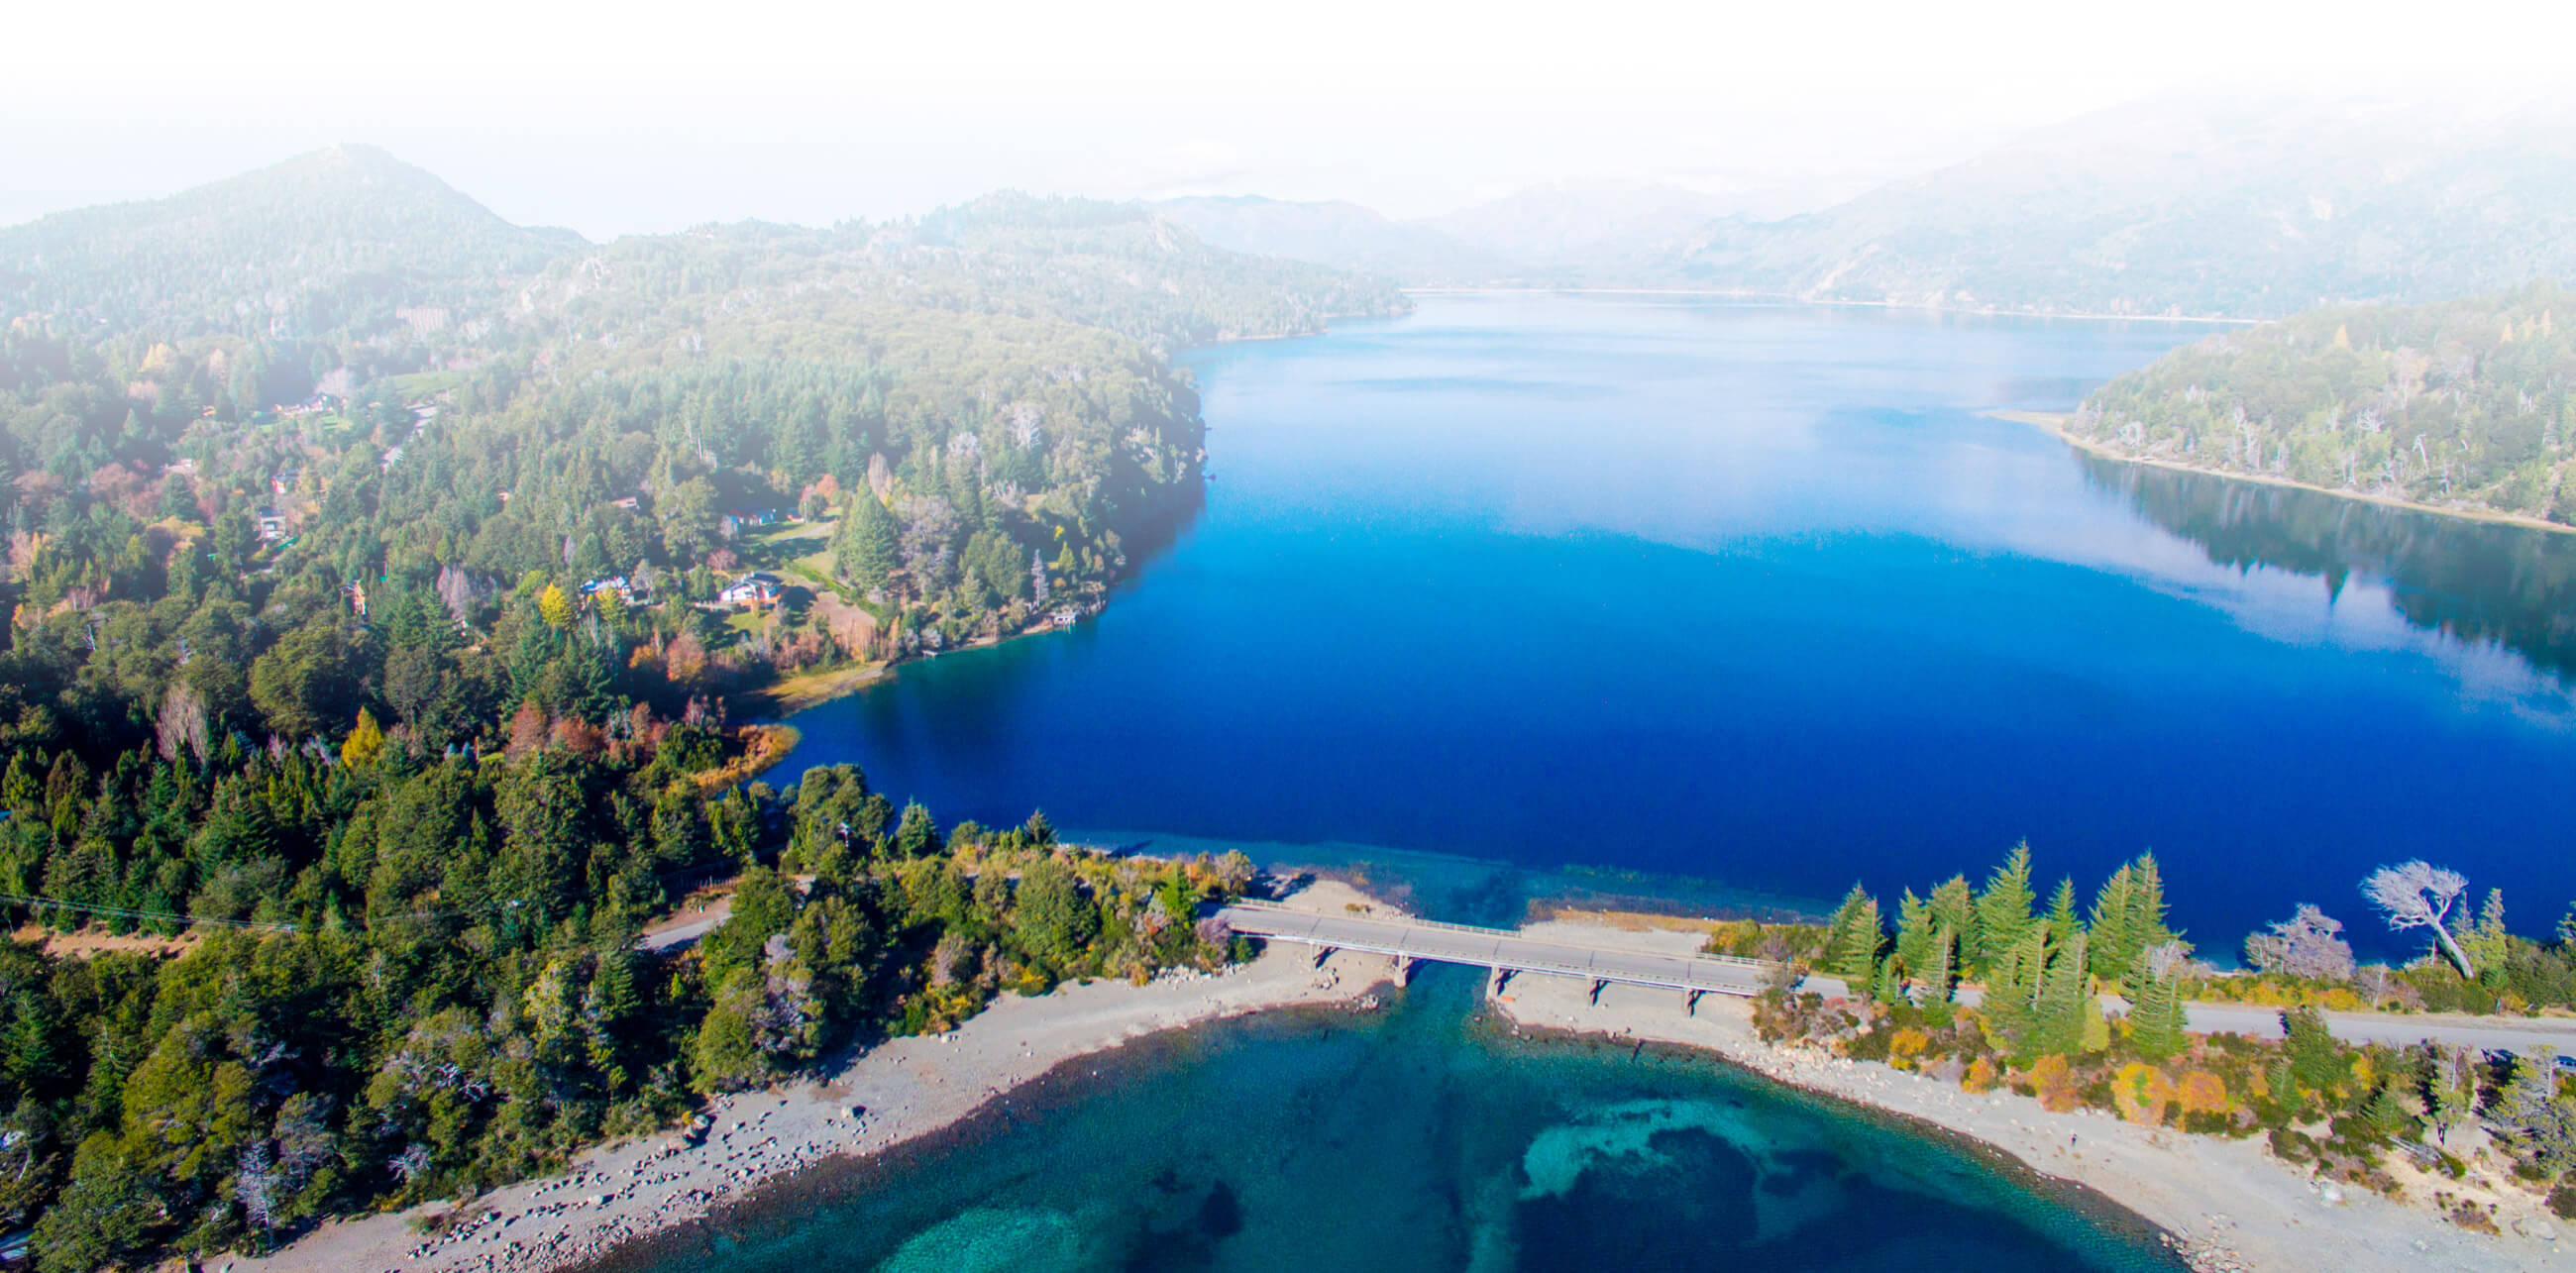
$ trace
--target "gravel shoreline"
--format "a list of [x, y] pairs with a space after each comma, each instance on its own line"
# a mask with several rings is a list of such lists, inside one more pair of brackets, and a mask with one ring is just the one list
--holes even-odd
[[[1363, 997], [1393, 970], [1346, 956], [1319, 970], [1310, 951], [1280, 944], [1245, 966], [1219, 973], [1169, 973], [1143, 986], [1104, 982], [1065, 987], [1036, 998], [1006, 997], [949, 1034], [896, 1039], [871, 1049], [825, 1079], [708, 1099], [702, 1140], [683, 1147], [669, 1133], [605, 1144], [579, 1156], [567, 1172], [494, 1190], [454, 1209], [442, 1203], [326, 1224], [267, 1257], [210, 1261], [208, 1267], [240, 1273], [533, 1273], [577, 1267], [632, 1241], [705, 1218], [715, 1209], [831, 1157], [871, 1155], [955, 1125], [997, 1097], [1065, 1063], [1155, 1033], [1270, 1009], [1346, 1003]], [[1353, 890], [1325, 883], [1301, 893], [1297, 904], [1333, 909], [1361, 900]], [[446, 1220], [434, 1234], [417, 1233], [409, 1222], [432, 1215]]]
[[[2471, 1233], [2434, 1214], [2359, 1190], [2328, 1192], [2251, 1141], [2144, 1128], [2098, 1112], [2050, 1113], [2035, 1101], [2001, 1089], [1979, 1095], [1921, 1075], [1760, 1040], [1752, 1028], [1749, 1001], [1710, 994], [1687, 1016], [1677, 993], [1613, 985], [1591, 1003], [1588, 984], [1571, 978], [1515, 977], [1506, 997], [1487, 990], [1488, 1006], [1521, 1027], [1680, 1045], [1710, 1052], [1784, 1084], [1929, 1123], [1986, 1145], [2042, 1175], [2086, 1187], [2170, 1234], [2193, 1268], [2211, 1273], [2233, 1270], [2445, 1270], [2460, 1273], [2512, 1273], [2576, 1267], [2576, 1246], [2562, 1232], [2552, 1240]], [[1564, 938], [1664, 951], [1697, 944], [1696, 934], [1623, 931], [1596, 925], [1558, 923], [1533, 926]]]

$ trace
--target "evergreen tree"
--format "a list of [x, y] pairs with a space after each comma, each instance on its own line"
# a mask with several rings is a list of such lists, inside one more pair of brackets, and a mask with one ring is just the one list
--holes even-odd
[[2036, 922], [2032, 912], [2035, 895], [2031, 887], [2030, 851], [2026, 842], [2016, 845], [1977, 898], [1977, 937], [1969, 964], [1973, 973], [1990, 974], [1994, 964], [2020, 948]]
[[2509, 930], [2505, 926], [2505, 908], [2500, 889], [2491, 889], [2485, 899], [2477, 919], [2462, 928], [2456, 940], [2478, 971], [2480, 980], [2490, 985], [2501, 984], [2507, 972], [2511, 945]]
[[2099, 888], [2089, 911], [2087, 927], [2091, 936], [2090, 953], [2094, 974], [2106, 980], [2121, 980], [2144, 949], [2134, 935], [2135, 891], [2132, 867], [2124, 863]]
[[2062, 947], [2072, 940], [2081, 929], [2076, 907], [2076, 895], [2072, 878], [2063, 878], [2052, 898], [2048, 924], [2051, 944]]
[[1955, 953], [1957, 942], [1954, 930], [1945, 922], [1937, 931], [1929, 959], [1917, 979], [1921, 987], [1924, 1001], [1928, 1003], [1949, 1003], [1955, 991]]
[[850, 496], [834, 544], [834, 566], [841, 578], [864, 594], [882, 588], [891, 572], [899, 565], [899, 526], [891, 511], [863, 484]]
[[1823, 966], [1825, 971], [1842, 979], [1855, 995], [1869, 993], [1876, 982], [1879, 950], [1884, 936], [1877, 903], [1861, 884], [1856, 883], [1838, 908], [1829, 925], [1828, 940]]
[[2129, 983], [2136, 989], [2128, 1016], [2132, 1044], [2142, 1056], [2159, 1062], [2179, 1054], [2185, 1046], [2184, 1019], [2178, 972], [2170, 969], [2162, 976], [2157, 975], [2142, 955], [2129, 972]]
[[1919, 977], [1930, 964], [1939, 922], [1928, 903], [1908, 888], [1900, 899], [1898, 924], [1894, 950], [1895, 962], [1905, 977]]
[[1956, 964], [1979, 966], [1972, 958], [1977, 929], [1977, 912], [1973, 888], [1963, 875], [1955, 875], [1932, 889], [1927, 904], [1936, 921], [1950, 932], [1956, 945], [1952, 957]]
[[1997, 955], [1988, 971], [1981, 1011], [2004, 1037], [2019, 1043], [2032, 1024], [2046, 964], [2045, 928], [2041, 925], [2026, 922], [2017, 942]]
[[2132, 864], [2132, 885], [2125, 939], [2142, 951], [2176, 942], [2181, 935], [2170, 929], [2167, 924], [2168, 908], [2161, 882], [2160, 871], [2153, 854], [2140, 854]]
[[2034, 1021], [2026, 1036], [2025, 1049], [2037, 1055], [2071, 1055], [2085, 1048], [2089, 1025], [2100, 1018], [2100, 1007], [2090, 988], [2085, 948], [2086, 935], [2079, 931], [2051, 954], [2039, 988]]

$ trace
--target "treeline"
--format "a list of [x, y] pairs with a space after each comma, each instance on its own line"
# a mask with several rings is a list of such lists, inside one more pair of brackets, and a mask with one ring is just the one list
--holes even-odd
[[[948, 1028], [1003, 991], [1040, 992], [1067, 976], [1142, 977], [1167, 966], [1214, 966], [1235, 954], [1223, 928], [1196, 922], [1199, 903], [1240, 890], [1248, 862], [1117, 859], [1058, 847], [1042, 817], [1001, 832], [964, 824], [943, 833], [917, 804], [898, 812], [852, 768], [818, 769], [781, 793], [759, 784], [710, 797], [685, 773], [685, 739], [594, 754], [553, 741], [510, 756], [413, 760], [397, 750], [223, 754], [210, 763], [127, 755], [92, 785], [69, 754], [46, 767], [22, 752], [5, 782], [10, 854], [59, 881], [194, 873], [215, 879], [257, 927], [188, 929], [185, 940], [59, 959], [0, 942], [0, 1224], [33, 1224], [39, 1267], [67, 1272], [265, 1246], [327, 1215], [467, 1191], [549, 1168], [600, 1137], [662, 1126], [704, 1093], [761, 1084], [801, 1070], [854, 1039]], [[687, 876], [740, 871], [728, 921], [676, 958], [638, 951], [639, 927]], [[55, 927], [145, 935], [180, 930], [173, 916], [47, 907], [38, 912]]]
[[[2228, 976], [2190, 957], [2190, 946], [2165, 925], [2164, 885], [2152, 856], [2119, 867], [2082, 907], [2072, 880], [2061, 881], [2042, 907], [2023, 845], [1978, 887], [1957, 876], [1922, 896], [1906, 891], [1890, 924], [1873, 895], [1856, 886], [1824, 925], [1720, 924], [1711, 951], [1783, 960], [1792, 972], [1757, 1002], [1755, 1025], [1766, 1039], [1803, 1041], [1982, 1091], [2006, 1085], [2056, 1111], [2094, 1107], [2134, 1123], [2233, 1136], [2265, 1135], [2274, 1154], [2343, 1181], [2395, 1194], [2394, 1155], [2456, 1181], [2485, 1153], [2565, 1217], [2576, 1218], [2576, 1091], [2545, 1052], [2507, 1058], [2451, 1047], [2350, 1046], [2330, 1036], [2319, 1006], [2486, 1011], [2576, 1005], [2576, 914], [2547, 945], [2508, 932], [2499, 893], [2454, 927], [2464, 969], [2436, 954], [2400, 970], [2358, 968], [2336, 922], [2311, 905], [2245, 943], [2252, 974]], [[2286, 1005], [2283, 1041], [2186, 1032], [2186, 1002], [2232, 985], [2240, 998]], [[2465, 884], [2436, 869], [2413, 864], [2380, 872], [2436, 878], [2435, 918]], [[1793, 990], [1800, 969], [1840, 977], [1850, 993], [1839, 1000]], [[2494, 1231], [2492, 1212], [2465, 1202], [2445, 1206], [2458, 1224]], [[2120, 996], [2122, 1011], [2107, 1010], [2104, 995]]]
[[2117, 455], [2155, 459], [2216, 471], [2277, 477], [2332, 490], [2391, 497], [2438, 507], [2576, 522], [2576, 491], [2568, 480], [2576, 422], [2576, 337], [2556, 334], [2555, 310], [2569, 306], [2569, 295], [2553, 283], [2541, 283], [2500, 295], [2405, 308], [2361, 307], [2323, 310], [2210, 338], [2110, 382], [2085, 401], [2068, 431]]

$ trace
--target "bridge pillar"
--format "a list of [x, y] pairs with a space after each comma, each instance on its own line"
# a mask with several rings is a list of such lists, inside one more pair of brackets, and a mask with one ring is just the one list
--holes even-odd
[[1508, 968], [1496, 967], [1492, 993], [1499, 995], [1504, 991], [1514, 974], [1514, 970]]
[[1599, 997], [1603, 989], [1610, 983], [1605, 979], [1596, 978], [1592, 980], [1590, 995], [1590, 1001], [1592, 1005], [1597, 1006]]
[[1411, 980], [1424, 961], [1399, 955], [1393, 956], [1398, 987], [1409, 987]]
[[1695, 1017], [1696, 1006], [1705, 991], [1694, 989], [1686, 992], [1686, 1016]]
[[1327, 946], [1318, 947], [1314, 962], [1314, 968], [1321, 969], [1329, 957], [1335, 952], [1335, 948]]

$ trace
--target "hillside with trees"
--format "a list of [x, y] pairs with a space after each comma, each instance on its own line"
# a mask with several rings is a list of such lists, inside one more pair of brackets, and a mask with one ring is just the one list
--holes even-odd
[[86, 208], [0, 229], [0, 316], [42, 315], [68, 333], [121, 336], [145, 333], [171, 340], [222, 334], [290, 342], [341, 334], [390, 340], [403, 328], [432, 330], [497, 303], [496, 283], [540, 270], [549, 261], [586, 245], [573, 231], [515, 227], [434, 177], [372, 146], [337, 146], [163, 199]]
[[[847, 768], [743, 785], [778, 740], [732, 721], [738, 695], [815, 663], [883, 659], [1006, 634], [1097, 606], [1108, 584], [1195, 507], [1203, 475], [1198, 397], [1162, 352], [1191, 340], [1313, 331], [1331, 314], [1401, 304], [1385, 287], [1212, 250], [1134, 207], [1001, 198], [911, 223], [812, 230], [746, 224], [596, 245], [516, 228], [382, 153], [347, 147], [156, 202], [65, 215], [0, 232], [0, 503], [9, 527], [0, 672], [0, 911], [68, 950], [0, 946], [0, 1231], [31, 1225], [40, 1267], [74, 1271], [264, 1246], [325, 1216], [456, 1193], [547, 1168], [603, 1136], [664, 1125], [699, 1094], [765, 1083], [854, 1040], [947, 1027], [1002, 992], [1223, 962], [1240, 951], [1191, 916], [1248, 879], [1248, 863], [1114, 858], [1057, 846], [1042, 817], [1000, 832], [893, 807]], [[639, 952], [639, 928], [695, 882], [738, 876], [732, 920], [682, 956]]]
[[2571, 307], [2568, 292], [2543, 282], [2502, 294], [2405, 308], [2357, 307], [2314, 311], [2277, 323], [2226, 333], [2174, 351], [2148, 367], [2115, 379], [2090, 396], [2065, 429], [2070, 436], [2109, 455], [2273, 479], [2455, 511], [2501, 514], [2562, 524], [2576, 522], [2576, 483], [2570, 483], [2570, 437], [2576, 426], [2576, 335], [2560, 334], [2556, 312]]

